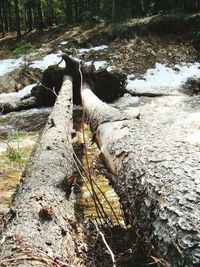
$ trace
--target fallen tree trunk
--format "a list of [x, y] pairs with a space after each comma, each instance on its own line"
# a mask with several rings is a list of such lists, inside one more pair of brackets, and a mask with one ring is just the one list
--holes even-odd
[[0, 266], [18, 266], [22, 267], [37, 266], [71, 266], [69, 264], [74, 258], [76, 244], [75, 243], [74, 222], [75, 218], [74, 211], [74, 194], [70, 192], [71, 186], [70, 182], [73, 176], [73, 155], [71, 135], [72, 131], [72, 82], [70, 77], [65, 76], [60, 93], [55, 104], [35, 153], [23, 174], [22, 181], [17, 191], [11, 207], [10, 215], [7, 222], [0, 241]]
[[200, 148], [187, 143], [171, 141], [169, 137], [159, 129], [146, 124], [135, 118], [129, 119], [120, 111], [104, 103], [93, 94], [88, 85], [83, 85], [82, 95], [83, 105], [90, 122], [91, 128], [96, 137], [97, 142], [108, 166], [114, 175], [113, 180], [114, 187], [120, 197], [127, 224], [129, 224], [135, 229], [138, 238], [134, 248], [145, 249], [146, 255], [153, 256], [159, 258], [159, 266], [188, 267], [199, 266], [200, 262], [200, 232], [199, 225], [200, 217], [199, 208], [200, 200], [199, 196], [200, 192], [199, 184], [200, 170], [199, 166], [200, 158]]
[[1, 101], [1, 98], [0, 101], [0, 111], [2, 114], [6, 114], [10, 112], [17, 111], [25, 110], [33, 108], [38, 107], [37, 100], [34, 96], [33, 98], [32, 96], [25, 99], [21, 98], [17, 98], [9, 100], [9, 96], [8, 94], [8, 99]]

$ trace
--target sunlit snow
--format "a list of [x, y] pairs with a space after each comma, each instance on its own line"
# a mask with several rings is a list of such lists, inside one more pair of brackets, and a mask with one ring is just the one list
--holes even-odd
[[89, 61], [85, 62], [85, 65], [90, 66], [93, 64], [95, 68], [95, 70], [99, 70], [101, 68], [106, 68], [107, 64], [107, 62], [102, 60], [103, 61], [93, 61], [95, 62]]
[[16, 58], [8, 59], [0, 60], [0, 76], [4, 76], [3, 75], [12, 71], [20, 67], [21, 65], [24, 61], [23, 57], [22, 57], [15, 59]]
[[108, 46], [106, 45], [100, 45], [102, 46], [98, 46], [89, 48], [83, 48], [77, 49], [78, 52], [82, 54], [83, 53], [87, 53], [91, 51], [98, 51], [108, 49]]
[[180, 90], [181, 87], [187, 80], [190, 77], [200, 76], [200, 63], [196, 62], [194, 63], [183, 63], [179, 66], [180, 65], [175, 65], [176, 69], [173, 69], [163, 64], [157, 63], [154, 69], [149, 69], [143, 77], [143, 79], [137, 79], [133, 80], [133, 75], [128, 76], [127, 79], [127, 89], [131, 91], [140, 92], [158, 92], [167, 93], [171, 92], [175, 90]]
[[177, 140], [186, 141], [195, 144], [200, 144], [200, 100], [198, 96], [187, 96], [182, 89], [182, 85], [186, 82], [189, 77], [200, 77], [200, 63], [195, 63], [182, 63], [180, 66], [176, 65], [174, 69], [168, 67], [157, 63], [155, 69], [149, 69], [143, 77], [143, 79], [134, 79], [134, 74], [128, 76], [127, 83], [127, 89], [131, 91], [142, 93], [148, 92], [157, 93], [171, 93], [167, 96], [150, 98], [144, 97], [133, 97], [126, 95], [117, 100], [114, 104], [123, 109], [130, 117], [135, 116], [140, 113], [142, 121], [163, 129], [172, 139]]
[[[28, 66], [34, 68], [38, 68], [42, 70], [43, 71], [51, 65], [56, 64], [58, 64], [61, 60], [61, 56], [62, 52], [60, 52], [56, 54], [50, 54], [46, 55], [43, 59], [35, 61], [34, 61]], [[65, 63], [63, 60], [62, 62], [59, 66], [61, 67], [65, 67]]]
[[37, 85], [36, 83], [33, 84], [29, 85], [25, 87], [21, 90], [17, 92], [8, 93], [4, 93], [0, 94], [0, 101], [3, 100], [11, 100], [12, 97], [12, 99], [21, 98], [29, 94], [30, 94], [31, 91], [33, 87]]
[[[16, 69], [18, 69], [21, 65], [25, 63], [25, 58], [26, 57], [22, 56], [18, 58], [16, 58], [6, 59], [0, 60], [0, 76], [3, 76], [5, 74], [15, 70]], [[31, 57], [36, 55], [37, 53], [37, 52], [35, 53], [31, 53], [27, 55], [26, 56], [27, 59]]]
[[64, 45], [68, 43], [70, 41], [64, 41], [60, 43], [60, 45]]

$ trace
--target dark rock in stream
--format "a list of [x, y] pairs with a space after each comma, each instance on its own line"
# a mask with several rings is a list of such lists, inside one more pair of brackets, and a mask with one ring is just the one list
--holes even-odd
[[188, 80], [187, 80], [185, 85], [189, 91], [193, 94], [199, 94], [200, 92], [200, 78], [194, 77], [190, 77], [192, 78], [188, 78]]

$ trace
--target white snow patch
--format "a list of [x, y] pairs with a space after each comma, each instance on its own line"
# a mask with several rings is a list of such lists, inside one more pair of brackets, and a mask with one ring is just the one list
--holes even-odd
[[107, 62], [102, 60], [103, 61], [94, 61], [96, 62], [89, 61], [85, 62], [85, 65], [89, 66], [93, 64], [91, 63], [93, 63], [96, 70], [99, 70], [101, 68], [105, 68], [107, 66]]
[[182, 85], [186, 82], [189, 77], [196, 77], [200, 76], [200, 63], [196, 62], [194, 63], [183, 63], [180, 65], [176, 65], [175, 67], [180, 70], [175, 70], [163, 64], [157, 63], [156, 64], [154, 69], [149, 69], [143, 77], [143, 79], [137, 79], [133, 80], [133, 75], [128, 75], [127, 80], [127, 89], [131, 91], [143, 93], [141, 92], [159, 92], [164, 91], [167, 93], [174, 91], [180, 90]]
[[[18, 58], [14, 58], [8, 59], [0, 60], [0, 76], [2, 76], [6, 74], [7, 73], [14, 71], [14, 70], [19, 68], [25, 61], [25, 56], [22, 56]], [[26, 59], [27, 59], [38, 54], [37, 52], [33, 52], [35, 53], [31, 53], [27, 55], [26, 54]]]
[[115, 101], [114, 102], [113, 104], [118, 107], [123, 108], [134, 107], [138, 105], [140, 101], [140, 98], [138, 97], [133, 97], [127, 94], [124, 95], [124, 96], [120, 98]]
[[65, 45], [70, 41], [64, 41], [59, 44], [61, 45]]
[[0, 94], [0, 101], [3, 100], [12, 100], [10, 99], [14, 98], [12, 99], [21, 98], [29, 94], [30, 94], [31, 91], [33, 87], [37, 85], [36, 83], [33, 83], [35, 84], [29, 85], [25, 87], [21, 90], [17, 92], [8, 93], [4, 93]]
[[[61, 51], [56, 54], [52, 54], [46, 55], [43, 59], [35, 61], [34, 61], [28, 66], [34, 68], [38, 68], [42, 70], [43, 71], [51, 65], [56, 64], [58, 64], [61, 60], [61, 56], [62, 52]], [[62, 63], [61, 62], [60, 67], [65, 67], [65, 63], [63, 60]]]
[[[58, 51], [58, 53], [54, 54], [53, 53], [45, 56], [44, 58], [40, 60], [34, 61], [29, 65], [29, 67], [36, 68], [38, 68], [42, 70], [43, 71], [49, 67], [51, 65], [58, 64], [61, 60], [61, 55], [63, 54], [62, 51]], [[58, 65], [63, 68], [65, 67], [65, 62], [64, 60]], [[73, 59], [77, 61], [81, 61], [78, 58], [70, 56]]]
[[12, 71], [18, 68], [23, 64], [24, 60], [23, 56], [21, 57], [20, 57], [16, 59], [15, 58], [9, 59], [0, 60], [0, 76], [4, 76], [3, 75]]
[[[141, 115], [141, 120], [154, 126], [162, 128], [173, 140], [179, 140], [189, 142], [198, 145], [200, 144], [200, 100], [198, 96], [189, 96], [183, 93], [182, 85], [186, 82], [189, 77], [200, 77], [200, 63], [194, 62], [196, 63], [184, 63], [174, 66], [178, 69], [173, 69], [161, 64], [157, 63], [155, 69], [149, 69], [144, 76], [144, 80], [140, 79], [134, 79], [134, 75], [129, 75], [127, 81], [128, 82], [127, 89], [131, 91], [140, 92], [138, 93], [146, 92], [159, 93], [157, 92], [166, 93], [172, 93], [171, 95], [167, 96], [153, 98], [143, 97], [133, 97], [125, 95], [118, 100], [114, 102], [115, 105], [125, 110], [126, 113], [131, 116], [135, 116], [140, 113]], [[178, 92], [178, 94], [174, 94], [174, 92]]]
[[106, 45], [100, 45], [102, 46], [98, 46], [89, 48], [83, 48], [77, 49], [78, 52], [82, 54], [83, 53], [87, 53], [91, 51], [96, 51], [108, 49], [108, 46]]

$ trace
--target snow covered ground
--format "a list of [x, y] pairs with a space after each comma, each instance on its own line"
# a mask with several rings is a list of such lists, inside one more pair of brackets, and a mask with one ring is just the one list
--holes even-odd
[[19, 68], [21, 66], [24, 61], [23, 57], [22, 57], [15, 59], [16, 58], [10, 59], [8, 59], [0, 60], [0, 76], [4, 76], [3, 75], [12, 71]]
[[161, 93], [159, 92], [165, 93], [169, 93], [175, 91], [180, 90], [182, 85], [186, 82], [189, 77], [200, 77], [200, 63], [196, 62], [194, 63], [183, 63], [179, 65], [175, 65], [173, 69], [163, 64], [156, 63], [155, 68], [147, 70], [145, 74], [142, 79], [134, 79], [134, 74], [127, 76], [127, 89], [134, 92], [140, 92], [140, 93], [144, 92]]
[[[32, 89], [36, 84], [37, 86], [36, 82], [35, 84], [29, 85], [25, 87], [21, 90], [17, 92], [8, 93], [4, 93], [0, 94], [0, 106], [2, 106], [6, 104], [7, 103], [12, 104], [10, 105], [15, 106], [17, 102], [18, 101], [19, 101], [24, 97], [29, 95]], [[1, 111], [0, 109], [0, 113], [1, 115]]]
[[99, 70], [101, 68], [106, 68], [107, 64], [107, 62], [103, 60], [101, 61], [94, 61], [94, 63], [91, 61], [89, 61], [85, 62], [85, 65], [90, 66], [93, 64], [94, 64], [95, 70]]
[[86, 53], [93, 51], [97, 51], [106, 50], [109, 48], [107, 45], [100, 45], [102, 46], [98, 46], [89, 48], [81, 48], [76, 50], [81, 54]]
[[11, 99], [22, 98], [27, 95], [30, 94], [31, 91], [33, 87], [37, 85], [35, 82], [34, 84], [33, 84], [26, 86], [21, 90], [17, 92], [8, 93], [4, 93], [0, 94], [0, 103], [1, 101], [2, 100], [6, 100], [7, 102], [9, 98], [10, 101]]
[[[24, 56], [20, 56], [22, 57], [16, 58], [6, 59], [0, 60], [0, 76], [3, 76], [5, 74], [15, 70], [21, 67], [22, 63], [23, 65], [25, 61], [25, 57]], [[30, 59], [29, 58], [36, 55], [38, 53], [31, 53], [26, 56], [26, 59]]]

